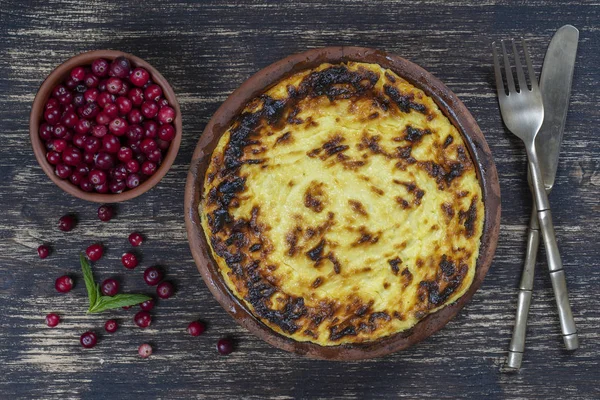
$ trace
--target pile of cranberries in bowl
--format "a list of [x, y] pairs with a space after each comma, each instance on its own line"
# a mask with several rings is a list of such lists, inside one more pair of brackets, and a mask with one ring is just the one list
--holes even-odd
[[46, 150], [46, 159], [59, 179], [68, 180], [83, 191], [105, 194], [117, 194], [137, 187], [156, 173], [177, 133], [173, 122], [177, 115], [175, 109], [164, 96], [163, 88], [152, 80], [150, 72], [145, 68], [133, 66], [130, 60], [124, 56], [120, 56], [111, 61], [103, 58], [95, 59], [91, 64], [72, 68], [64, 81], [53, 88], [43, 108], [38, 132]]

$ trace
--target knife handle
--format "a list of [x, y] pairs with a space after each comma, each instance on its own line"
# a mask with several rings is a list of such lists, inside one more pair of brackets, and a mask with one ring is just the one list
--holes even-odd
[[532, 295], [533, 284], [535, 272], [535, 265], [540, 242], [537, 210], [534, 203], [531, 215], [528, 233], [526, 255], [519, 288], [516, 317], [507, 361], [507, 367], [513, 369], [519, 369], [521, 366], [525, 345], [527, 321]]

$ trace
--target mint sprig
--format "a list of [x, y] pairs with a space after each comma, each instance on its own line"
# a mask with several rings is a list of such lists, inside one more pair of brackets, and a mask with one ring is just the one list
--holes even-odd
[[106, 310], [136, 305], [152, 298], [141, 294], [118, 294], [114, 296], [104, 296], [101, 294], [100, 287], [94, 280], [90, 264], [82, 253], [80, 256], [80, 261], [86, 287], [88, 293], [89, 303], [88, 313], [98, 313]]

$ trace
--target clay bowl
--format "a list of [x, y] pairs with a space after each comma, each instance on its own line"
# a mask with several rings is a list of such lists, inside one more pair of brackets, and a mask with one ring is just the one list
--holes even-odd
[[[420, 67], [400, 57], [368, 48], [352, 47], [329, 47], [312, 50], [291, 56], [273, 64], [258, 72], [241, 85], [219, 108], [207, 125], [195, 150], [187, 180], [185, 195], [185, 219], [191, 250], [199, 271], [210, 290], [223, 307], [241, 325], [263, 340], [281, 349], [313, 358], [336, 360], [356, 360], [383, 356], [408, 347], [426, 338], [447, 324], [471, 298], [480, 286], [491, 264], [497, 243], [500, 224], [500, 192], [497, 174], [491, 153], [483, 135], [472, 116], [463, 104], [444, 84]], [[262, 92], [271, 85], [293, 73], [325, 63], [338, 63], [347, 61], [377, 63], [394, 71], [430, 96], [463, 135], [471, 155], [476, 165], [485, 205], [485, 218], [479, 258], [476, 265], [476, 273], [470, 289], [458, 301], [426, 317], [411, 329], [370, 343], [333, 346], [322, 346], [311, 343], [294, 341], [275, 332], [255, 318], [231, 293], [223, 281], [210, 252], [198, 215], [198, 208], [205, 172], [212, 152], [221, 136], [228, 127], [232, 119], [244, 106], [246, 102]]]
[[[60, 65], [45, 79], [37, 93], [33, 103], [30, 115], [30, 137], [36, 159], [48, 177], [58, 186], [67, 193], [84, 200], [101, 203], [108, 203], [121, 202], [137, 197], [154, 187], [163, 177], [171, 167], [177, 155], [180, 146], [182, 134], [182, 124], [180, 107], [174, 92], [165, 78], [153, 67], [145, 61], [131, 54], [112, 50], [98, 50], [80, 54], [71, 58]], [[55, 175], [54, 168], [46, 159], [46, 148], [38, 133], [40, 124], [43, 120], [43, 113], [44, 107], [51, 94], [52, 89], [67, 77], [73, 67], [89, 65], [97, 58], [112, 60], [120, 56], [124, 56], [129, 59], [133, 67], [143, 67], [149, 72], [151, 79], [161, 87], [164, 95], [176, 113], [174, 124], [176, 134], [161, 164], [152, 176], [134, 189], [129, 189], [117, 194], [103, 194], [92, 192], [85, 192], [67, 180], [61, 179]]]

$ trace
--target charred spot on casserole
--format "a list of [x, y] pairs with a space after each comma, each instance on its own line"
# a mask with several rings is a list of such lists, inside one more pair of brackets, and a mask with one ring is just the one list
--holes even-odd
[[374, 64], [348, 62], [335, 65], [327, 64], [286, 77], [248, 103], [234, 119], [214, 150], [206, 175], [199, 211], [203, 229], [226, 285], [258, 319], [274, 330], [297, 341], [307, 341], [326, 346], [373, 341], [411, 328], [428, 314], [458, 300], [473, 282], [483, 226], [484, 207], [476, 172], [461, 135], [427, 95], [391, 71]]

